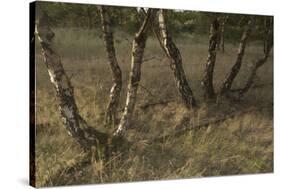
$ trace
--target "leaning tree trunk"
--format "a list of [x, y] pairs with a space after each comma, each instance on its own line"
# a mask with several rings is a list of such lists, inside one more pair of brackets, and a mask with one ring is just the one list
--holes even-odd
[[233, 82], [235, 78], [240, 70], [242, 63], [246, 46], [247, 41], [251, 31], [252, 25], [252, 19], [249, 19], [249, 20], [242, 35], [242, 37], [239, 45], [238, 52], [235, 64], [233, 66], [230, 71], [227, 75], [223, 82], [222, 86], [220, 90], [220, 95], [227, 93], [231, 88]]
[[211, 99], [215, 97], [215, 93], [213, 85], [213, 76], [214, 68], [216, 60], [216, 51], [218, 43], [219, 36], [219, 22], [217, 18], [217, 16], [212, 22], [210, 28], [209, 45], [207, 62], [204, 73], [202, 82], [201, 82], [204, 92], [204, 97], [207, 99]]
[[97, 143], [104, 144], [107, 142], [108, 138], [107, 134], [98, 131], [92, 127], [88, 126], [86, 122], [80, 115], [75, 101], [73, 92], [73, 88], [69, 79], [65, 72], [59, 55], [55, 51], [53, 47], [53, 39], [55, 35], [49, 26], [48, 21], [48, 16], [43, 12], [36, 26], [36, 29], [41, 46], [45, 64], [46, 64], [51, 82], [56, 90], [56, 94], [58, 98], [59, 102], [59, 109], [62, 117], [63, 123], [68, 132], [83, 148], [87, 149], [94, 145], [97, 145]]
[[106, 112], [105, 119], [106, 124], [113, 124], [114, 127], [116, 123], [116, 116], [117, 110], [119, 103], [121, 90], [122, 88], [122, 73], [120, 68], [116, 57], [114, 44], [113, 33], [110, 25], [111, 23], [109, 16], [105, 7], [101, 6], [99, 8], [101, 16], [101, 20], [103, 32], [103, 36], [105, 44], [107, 56], [110, 67], [112, 73], [113, 81], [113, 85], [110, 91], [110, 97]]
[[266, 62], [270, 54], [271, 50], [273, 46], [273, 22], [272, 18], [267, 18], [266, 21], [265, 27], [264, 46], [264, 52], [262, 57], [253, 63], [252, 68], [248, 79], [243, 89], [239, 91], [239, 97], [241, 98], [251, 87], [255, 79], [257, 70]]
[[167, 28], [166, 23], [164, 12], [164, 10], [159, 10], [158, 19], [159, 29], [161, 41], [161, 43], [166, 54], [170, 60], [170, 68], [171, 68], [173, 72], [176, 85], [180, 93], [182, 99], [186, 107], [189, 108], [196, 106], [196, 102], [191, 89], [187, 81], [185, 72], [184, 71], [182, 64], [182, 58], [179, 49], [177, 48], [170, 35]]
[[137, 95], [138, 86], [141, 78], [141, 68], [143, 56], [144, 51], [146, 43], [148, 30], [148, 22], [150, 18], [150, 17], [154, 16], [155, 12], [154, 10], [148, 9], [147, 15], [146, 16], [139, 30], [135, 35], [133, 42], [132, 53], [131, 67], [130, 78], [127, 91], [127, 95], [125, 108], [122, 117], [118, 126], [118, 128], [114, 134], [116, 136], [122, 136], [124, 135], [126, 130], [129, 126], [131, 122], [132, 117], [136, 101]]

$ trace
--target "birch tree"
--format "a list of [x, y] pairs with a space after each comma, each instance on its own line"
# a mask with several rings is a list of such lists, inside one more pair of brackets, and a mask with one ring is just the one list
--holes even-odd
[[220, 95], [227, 93], [231, 88], [233, 82], [235, 78], [239, 72], [241, 67], [246, 47], [247, 41], [251, 32], [253, 22], [252, 18], [250, 18], [247, 23], [247, 24], [243, 33], [240, 41], [237, 55], [236, 60], [230, 71], [226, 76], [221, 87], [220, 91]]
[[149, 19], [155, 15], [155, 10], [149, 9], [148, 8], [146, 16], [140, 28], [137, 33], [136, 33], [133, 41], [132, 50], [131, 69], [130, 74], [129, 85], [128, 83], [126, 102], [124, 111], [122, 117], [118, 126], [118, 128], [114, 134], [116, 136], [122, 136], [126, 133], [125, 132], [130, 125], [135, 105], [137, 96], [138, 87], [141, 77], [141, 68], [143, 56], [147, 38], [148, 33], [149, 25], [148, 26]]
[[207, 61], [204, 73], [202, 82], [201, 83], [202, 86], [204, 91], [204, 96], [206, 99], [210, 99], [214, 98], [215, 94], [215, 93], [213, 85], [213, 75], [216, 59], [216, 52], [218, 43], [219, 33], [219, 22], [217, 17], [215, 17], [212, 22], [210, 26], [209, 44]]
[[257, 70], [265, 63], [270, 55], [273, 45], [273, 18], [271, 17], [265, 19], [265, 30], [264, 43], [264, 47], [263, 56], [255, 61], [253, 65], [247, 81], [245, 85], [241, 91], [240, 89], [239, 96], [240, 97], [242, 97], [251, 87], [255, 79]]
[[112, 74], [113, 85], [112, 86], [110, 92], [109, 101], [106, 112], [105, 119], [106, 124], [113, 124], [114, 127], [116, 123], [116, 114], [120, 99], [120, 95], [122, 87], [122, 73], [117, 61], [114, 44], [113, 32], [111, 26], [111, 21], [106, 8], [102, 6], [99, 7], [99, 8], [101, 19], [103, 33], [103, 37], [105, 44], [108, 61]]
[[53, 40], [55, 36], [54, 32], [50, 28], [47, 14], [43, 12], [40, 17], [36, 24], [36, 31], [40, 44], [42, 50], [42, 54], [44, 58], [44, 62], [46, 65], [51, 83], [55, 89], [56, 93], [59, 103], [59, 109], [63, 122], [64, 126], [68, 132], [68, 134], [74, 138], [84, 149], [89, 149], [93, 146], [97, 146], [99, 144], [106, 145], [111, 138], [107, 134], [103, 133], [88, 125], [86, 121], [80, 116], [74, 97], [74, 90], [69, 78], [65, 72], [60, 56], [56, 52], [53, 44]]
[[181, 54], [179, 50], [175, 44], [169, 32], [166, 24], [166, 20], [164, 10], [160, 9], [158, 12], [159, 35], [159, 36], [161, 40], [160, 44], [163, 46], [163, 49], [170, 61], [170, 67], [173, 72], [176, 85], [177, 88], [186, 107], [189, 108], [196, 106], [196, 102], [191, 89], [187, 81], [185, 72], [184, 71], [182, 64], [182, 59]]

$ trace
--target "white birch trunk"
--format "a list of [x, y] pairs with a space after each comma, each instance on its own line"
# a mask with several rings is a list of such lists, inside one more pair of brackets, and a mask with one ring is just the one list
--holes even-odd
[[102, 133], [89, 126], [86, 122], [80, 115], [75, 101], [73, 92], [73, 88], [69, 79], [67, 75], [64, 70], [61, 60], [60, 56], [55, 52], [53, 45], [53, 39], [55, 35], [49, 26], [48, 21], [48, 17], [44, 12], [36, 25], [36, 33], [37, 31], [39, 41], [41, 46], [45, 64], [46, 64], [50, 79], [50, 80], [56, 91], [56, 94], [59, 101], [59, 108], [62, 118], [64, 125], [68, 132], [81, 146], [85, 148], [89, 148], [93, 145], [96, 145], [97, 143], [106, 144], [108, 137], [105, 133]]
[[218, 40], [220, 36], [219, 33], [219, 22], [217, 17], [215, 18], [214, 18], [210, 26], [209, 45], [207, 61], [203, 77], [201, 84], [203, 88], [204, 92], [204, 96], [206, 99], [210, 99], [214, 98], [215, 94], [214, 88], [213, 85], [213, 76], [216, 59], [216, 52], [218, 44]]
[[138, 86], [141, 78], [141, 67], [143, 56], [144, 51], [147, 38], [148, 26], [148, 24], [150, 17], [154, 15], [154, 11], [150, 9], [148, 9], [147, 14], [139, 30], [135, 35], [133, 42], [132, 50], [131, 69], [129, 82], [127, 92], [126, 103], [124, 111], [122, 117], [118, 126], [118, 128], [114, 134], [116, 136], [123, 136], [128, 127], [130, 126], [136, 101], [137, 95]]
[[182, 60], [180, 52], [173, 41], [172, 38], [169, 33], [167, 28], [166, 23], [164, 12], [163, 10], [159, 10], [158, 19], [159, 29], [161, 41], [160, 43], [163, 45], [163, 48], [170, 61], [170, 67], [173, 72], [176, 85], [177, 88], [186, 107], [189, 108], [196, 106], [196, 102], [191, 89], [187, 81], [185, 72], [184, 71], [182, 64]]

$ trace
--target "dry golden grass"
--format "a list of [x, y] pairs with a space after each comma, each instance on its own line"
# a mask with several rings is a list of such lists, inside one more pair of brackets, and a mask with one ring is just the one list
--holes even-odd
[[[55, 92], [49, 81], [46, 68], [44, 64], [37, 43], [36, 60], [36, 72], [37, 76], [36, 91], [36, 130], [37, 134], [36, 143], [36, 170], [37, 186], [44, 186], [93, 183], [104, 183], [183, 178], [273, 172], [273, 72], [272, 57], [259, 71], [255, 82], [259, 84], [270, 84], [259, 88], [251, 89], [240, 102], [232, 102], [222, 99], [220, 104], [216, 105], [203, 103], [202, 94], [200, 83], [207, 55], [207, 38], [203, 36], [183, 36], [175, 40], [182, 54], [186, 73], [192, 89], [196, 97], [200, 102], [200, 108], [193, 111], [188, 111], [182, 106], [179, 96], [175, 87], [172, 73], [169, 68], [168, 63], [157, 42], [154, 38], [149, 38], [145, 52], [145, 59], [154, 57], [154, 59], [143, 62], [141, 85], [148, 89], [150, 93], [140, 87], [138, 93], [138, 100], [131, 129], [127, 132], [130, 140], [137, 141], [137, 147], [125, 153], [112, 155], [106, 162], [97, 148], [96, 154], [89, 158], [90, 166], [77, 165], [70, 168], [68, 166], [75, 164], [74, 159], [81, 159], [84, 154], [75, 141], [68, 135], [62, 124], [58, 110], [58, 102], [55, 96]], [[81, 114], [90, 125], [106, 131], [103, 124], [104, 114], [111, 85], [110, 71], [106, 61], [103, 42], [98, 31], [94, 32], [76, 29], [56, 29], [56, 46], [62, 60], [67, 73], [70, 77], [75, 90], [75, 97]], [[204, 119], [212, 119], [222, 114], [235, 111], [240, 112], [251, 107], [251, 110], [207, 127], [194, 131], [189, 131], [179, 137], [171, 137], [160, 143], [148, 144], [146, 141], [165, 133], [173, 133], [182, 116], [188, 115], [193, 123], [199, 123]], [[130, 66], [131, 37], [119, 32], [116, 38], [117, 57], [123, 72], [123, 88], [120, 109], [124, 106], [126, 89]], [[214, 78], [215, 89], [219, 87], [225, 75], [234, 62], [237, 44], [227, 44], [225, 54], [218, 52]], [[234, 88], [243, 86], [252, 61], [261, 55], [262, 49], [258, 42], [251, 42], [250, 46], [247, 48], [243, 66], [234, 84]], [[151, 106], [144, 110], [140, 107], [146, 103], [156, 102], [160, 100], [171, 101], [164, 105]], [[130, 41], [124, 40], [125, 35]]]

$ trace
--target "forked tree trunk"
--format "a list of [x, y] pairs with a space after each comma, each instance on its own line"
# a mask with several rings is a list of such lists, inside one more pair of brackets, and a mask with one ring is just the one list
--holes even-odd
[[239, 93], [239, 97], [242, 97], [251, 87], [255, 79], [257, 70], [266, 62], [270, 54], [271, 50], [273, 46], [273, 22], [272, 18], [267, 18], [266, 21], [265, 27], [264, 46], [264, 52], [262, 57], [256, 61], [254, 63], [252, 66], [251, 73], [250, 71], [249, 77], [244, 87]]
[[251, 31], [252, 25], [252, 19], [249, 19], [244, 31], [239, 45], [237, 57], [235, 63], [228, 74], [227, 75], [223, 82], [222, 86], [220, 90], [220, 95], [227, 93], [231, 88], [233, 82], [235, 78], [239, 72], [242, 64], [242, 62], [244, 55], [245, 50], [247, 41]]
[[185, 72], [184, 71], [182, 64], [182, 58], [179, 49], [177, 48], [170, 35], [167, 28], [166, 23], [164, 12], [163, 10], [159, 10], [158, 19], [159, 29], [161, 41], [164, 50], [166, 55], [167, 55], [170, 60], [170, 68], [172, 69], [177, 88], [186, 107], [189, 108], [196, 106], [196, 102], [191, 89], [187, 81]]
[[155, 10], [148, 9], [147, 14], [139, 30], [135, 35], [133, 42], [132, 52], [131, 67], [130, 77], [127, 92], [126, 103], [124, 111], [122, 117], [118, 126], [118, 128], [114, 134], [116, 136], [122, 136], [124, 135], [126, 130], [130, 125], [136, 101], [137, 95], [138, 86], [141, 78], [141, 68], [143, 56], [144, 51], [146, 43], [148, 30], [148, 22], [150, 18], [151, 17], [155, 14]]
[[105, 119], [106, 124], [113, 124], [114, 127], [116, 123], [116, 114], [120, 99], [120, 95], [122, 87], [122, 73], [117, 60], [115, 52], [114, 42], [112, 29], [110, 25], [111, 21], [107, 12], [106, 8], [102, 6], [99, 7], [101, 18], [102, 28], [103, 32], [103, 36], [105, 44], [108, 61], [112, 73], [113, 81], [113, 85], [110, 91], [110, 96], [109, 101], [106, 112]]
[[204, 97], [207, 99], [211, 99], [215, 97], [215, 93], [213, 85], [213, 76], [214, 68], [216, 60], [216, 51], [218, 43], [219, 36], [219, 22], [217, 18], [217, 16], [212, 22], [210, 26], [209, 46], [208, 53], [207, 63], [205, 69], [202, 82], [201, 82], [204, 92]]
[[69, 79], [65, 72], [59, 55], [54, 50], [52, 42], [55, 35], [48, 25], [48, 17], [44, 12], [36, 25], [36, 33], [37, 31], [39, 41], [41, 45], [43, 57], [49, 73], [50, 80], [56, 91], [57, 96], [59, 101], [59, 109], [62, 117], [63, 123], [69, 134], [83, 147], [87, 149], [94, 145], [97, 145], [97, 143], [106, 144], [108, 137], [106, 134], [100, 132], [89, 126], [86, 122], [80, 115], [75, 101], [73, 92], [73, 88]]

